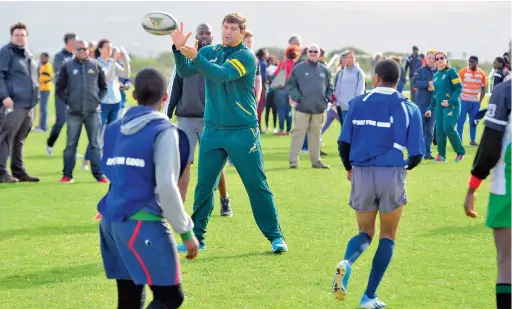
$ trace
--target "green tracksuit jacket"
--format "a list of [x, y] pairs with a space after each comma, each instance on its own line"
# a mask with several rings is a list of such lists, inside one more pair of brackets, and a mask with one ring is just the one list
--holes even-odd
[[[436, 137], [438, 145], [438, 151], [441, 156], [446, 158], [446, 144], [448, 138], [454, 150], [459, 155], [464, 155], [465, 151], [462, 145], [461, 139], [456, 130], [456, 125], [460, 115], [461, 109], [461, 105], [460, 96], [462, 89], [461, 81], [459, 76], [455, 69], [447, 67], [439, 71], [433, 76], [434, 94], [432, 97], [432, 102], [428, 110], [432, 111], [436, 121]], [[449, 107], [441, 106], [444, 100], [448, 101]]]

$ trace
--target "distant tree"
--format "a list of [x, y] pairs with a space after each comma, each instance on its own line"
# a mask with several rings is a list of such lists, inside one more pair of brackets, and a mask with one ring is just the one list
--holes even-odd
[[273, 56], [277, 57], [278, 59], [282, 59], [284, 56], [284, 50], [283, 48], [275, 47], [267, 47], [268, 50], [270, 55]]
[[331, 57], [337, 54], [339, 54], [347, 50], [353, 50], [356, 56], [363, 55], [368, 55], [370, 54], [365, 51], [356, 47], [351, 46], [347, 46], [340, 49], [336, 49], [331, 51], [328, 53], [328, 57]]

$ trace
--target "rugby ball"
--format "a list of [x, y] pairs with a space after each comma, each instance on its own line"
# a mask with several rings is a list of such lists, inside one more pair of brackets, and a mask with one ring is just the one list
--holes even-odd
[[151, 12], [145, 15], [142, 19], [141, 23], [144, 30], [149, 33], [153, 35], [161, 35], [159, 36], [167, 35], [174, 31], [178, 29], [178, 23], [177, 19], [170, 14], [165, 12], [158, 11], [154, 11], [156, 12]]

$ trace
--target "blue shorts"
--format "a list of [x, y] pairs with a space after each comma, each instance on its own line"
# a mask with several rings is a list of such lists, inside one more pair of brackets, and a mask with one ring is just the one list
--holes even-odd
[[125, 280], [132, 280], [136, 285], [165, 286], [172, 286], [181, 283], [180, 266], [176, 246], [167, 222], [157, 221], [150, 221], [128, 220], [124, 222], [114, 222], [102, 219], [100, 223], [100, 244], [105, 272], [108, 279]]

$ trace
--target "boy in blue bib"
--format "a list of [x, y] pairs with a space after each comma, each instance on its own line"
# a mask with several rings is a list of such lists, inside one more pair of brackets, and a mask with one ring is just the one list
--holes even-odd
[[99, 203], [98, 210], [102, 216], [100, 227], [101, 253], [107, 278], [116, 280], [118, 289], [118, 308], [143, 308], [145, 300], [144, 285], [149, 285], [153, 293], [153, 300], [147, 308], [179, 308], [184, 298], [181, 285], [179, 261], [175, 243], [171, 234], [169, 223], [181, 237], [188, 251], [187, 258], [192, 259], [198, 254], [198, 242], [192, 232], [193, 226], [192, 220], [185, 211], [177, 185], [180, 174], [180, 144], [188, 145], [188, 140], [179, 144], [180, 137], [178, 129], [171, 124], [167, 116], [159, 111], [167, 99], [165, 79], [161, 73], [154, 69], [143, 69], [136, 77], [133, 95], [139, 105], [131, 108], [123, 118], [112, 123], [106, 128], [104, 136], [105, 145], [101, 165], [110, 181], [110, 189]]

